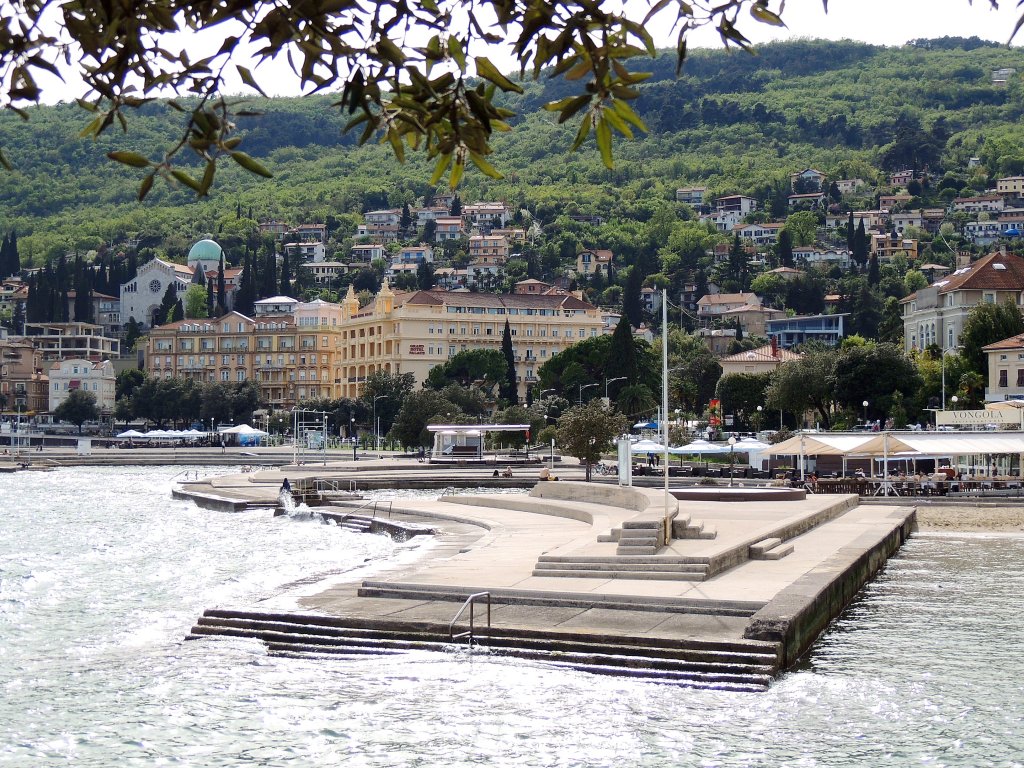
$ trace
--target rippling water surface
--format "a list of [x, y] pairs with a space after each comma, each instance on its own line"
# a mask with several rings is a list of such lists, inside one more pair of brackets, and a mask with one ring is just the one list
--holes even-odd
[[915, 536], [824, 637], [806, 663], [760, 695], [697, 691], [551, 669], [525, 662], [452, 653], [333, 662], [269, 658], [259, 643], [242, 640], [181, 642], [197, 615], [212, 605], [253, 605], [308, 585], [310, 576], [365, 572], [430, 543], [393, 544], [389, 539], [259, 513], [212, 513], [168, 497], [177, 468], [78, 468], [0, 477], [0, 766], [249, 766], [253, 765], [452, 766], [1020, 766], [1024, 752], [1024, 700], [1021, 596], [1024, 592], [1024, 538], [1008, 536]]

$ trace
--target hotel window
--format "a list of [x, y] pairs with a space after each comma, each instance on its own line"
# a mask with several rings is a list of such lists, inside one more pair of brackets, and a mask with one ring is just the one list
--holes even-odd
[[1017, 370], [1017, 382], [1016, 387], [1024, 387], [1024, 368]]
[[236, 377], [238, 382], [244, 382], [245, 380], [245, 371], [241, 370], [240, 369], [237, 373]]
[[578, 330], [578, 337], [582, 339], [583, 338], [585, 338], [585, 329], [581, 328], [579, 329]]
[[998, 386], [1004, 388], [1008, 386], [1007, 382], [1008, 376], [1006, 368], [999, 371]]
[[225, 382], [229, 381], [229, 371], [225, 370], [221, 370], [221, 380]]

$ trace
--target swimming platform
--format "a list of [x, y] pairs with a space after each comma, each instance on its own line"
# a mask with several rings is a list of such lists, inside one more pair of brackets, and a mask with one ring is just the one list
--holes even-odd
[[[420, 558], [391, 565], [369, 577], [331, 578], [255, 608], [214, 607], [200, 617], [190, 637], [246, 636], [263, 638], [270, 652], [356, 659], [363, 654], [442, 649], [469, 642], [494, 652], [606, 674], [625, 674], [684, 685], [739, 690], [763, 690], [781, 672], [797, 663], [826, 627], [914, 530], [915, 507], [861, 503], [856, 495], [808, 495], [794, 499], [751, 492], [748, 500], [719, 486], [696, 498], [665, 497], [664, 490], [575, 481], [537, 482], [523, 468], [514, 480], [531, 487], [520, 493], [469, 493], [449, 487], [435, 498], [393, 499], [388, 517], [434, 530], [435, 541]], [[365, 502], [314, 489], [343, 489], [353, 467], [290, 467], [188, 482], [174, 493], [219, 510], [274, 505], [284, 475], [301, 495], [304, 488], [325, 519], [348, 523]], [[382, 473], [407, 475], [407, 482], [430, 473], [379, 468]], [[359, 474], [368, 486], [376, 468], [364, 464]], [[442, 482], [459, 480], [449, 471]]]

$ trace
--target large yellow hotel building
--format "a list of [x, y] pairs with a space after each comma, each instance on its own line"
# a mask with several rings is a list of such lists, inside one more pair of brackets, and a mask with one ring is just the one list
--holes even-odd
[[146, 341], [146, 368], [151, 376], [191, 378], [200, 381], [240, 382], [252, 379], [258, 383], [262, 398], [273, 407], [288, 409], [307, 399], [358, 397], [367, 376], [379, 370], [413, 374], [418, 385], [425, 380], [430, 369], [462, 351], [479, 348], [500, 350], [506, 319], [512, 333], [520, 398], [537, 380], [537, 369], [554, 355], [577, 342], [604, 332], [600, 310], [572, 294], [498, 294], [434, 290], [394, 294], [386, 282], [371, 302], [361, 308], [352, 288], [339, 305], [318, 300], [305, 303], [283, 296], [259, 301], [252, 318], [233, 312], [216, 319], [188, 319], [153, 328]]

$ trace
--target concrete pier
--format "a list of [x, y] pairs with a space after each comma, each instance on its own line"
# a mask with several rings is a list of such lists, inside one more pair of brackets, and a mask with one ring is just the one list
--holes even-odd
[[[415, 563], [394, 566], [373, 578], [333, 584], [257, 613], [219, 609], [208, 612], [195, 627], [194, 635], [233, 634], [261, 636], [279, 652], [360, 653], [389, 650], [415, 640], [419, 648], [450, 643], [444, 631], [469, 595], [485, 592], [490, 602], [490, 630], [481, 621], [482, 606], [475, 605], [475, 642], [500, 645], [506, 653], [535, 657], [550, 648], [549, 661], [562, 663], [580, 653], [577, 667], [606, 672], [623, 664], [630, 672], [688, 685], [733, 686], [740, 690], [763, 688], [776, 673], [791, 666], [912, 532], [914, 507], [859, 504], [856, 496], [810, 495], [803, 499], [741, 501], [679, 500], [659, 490], [562, 481], [536, 484], [529, 493], [468, 495], [450, 492], [434, 500], [401, 500], [392, 503], [392, 515], [437, 529], [437, 542]], [[265, 503], [275, 497], [285, 470], [294, 488], [325, 471], [289, 468], [186, 484], [178, 493], [223, 502]], [[750, 669], [732, 669], [739, 657], [752, 659]], [[330, 504], [336, 513], [359, 504]], [[700, 655], [700, 670], [691, 669], [694, 654]], [[468, 611], [455, 628], [465, 632]], [[685, 664], [678, 657], [684, 650], [692, 654]]]

